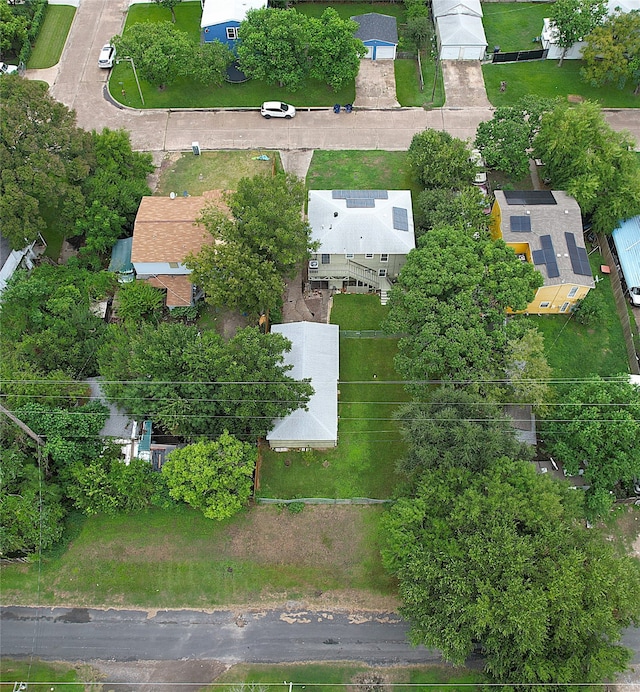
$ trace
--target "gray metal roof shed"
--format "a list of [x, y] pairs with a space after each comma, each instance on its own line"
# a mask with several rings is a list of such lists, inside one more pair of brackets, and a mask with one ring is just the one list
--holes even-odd
[[308, 410], [298, 409], [282, 419], [275, 421], [273, 429], [267, 436], [270, 446], [277, 449], [300, 448], [329, 448], [337, 445], [337, 386], [339, 374], [339, 327], [335, 325], [311, 322], [297, 322], [272, 326], [272, 332], [281, 334], [291, 341], [292, 346], [290, 351], [283, 354], [285, 363], [293, 366], [290, 375], [296, 379], [310, 378], [314, 392], [307, 406]]

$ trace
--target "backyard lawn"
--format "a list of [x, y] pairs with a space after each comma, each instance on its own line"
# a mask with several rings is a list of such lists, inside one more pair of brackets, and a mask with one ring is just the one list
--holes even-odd
[[[390, 498], [398, 481], [394, 466], [404, 449], [393, 413], [399, 404], [407, 401], [408, 397], [392, 363], [397, 349], [397, 339], [386, 338], [342, 338], [340, 342], [340, 362], [338, 447], [326, 451], [280, 452], [264, 449], [260, 478], [259, 496], [286, 499], [301, 497], [349, 498], [354, 497]], [[347, 330], [379, 329], [380, 321], [387, 309], [379, 305], [379, 297], [366, 295], [336, 295], [330, 321]]]
[[41, 575], [36, 564], [4, 565], [2, 569], [3, 598], [6, 603], [49, 605], [72, 602], [75, 606], [118, 607], [177, 607], [206, 608], [234, 604], [252, 604], [258, 607], [291, 600], [314, 599], [316, 592], [323, 592], [323, 608], [348, 606], [357, 590], [363, 608], [386, 610], [396, 608], [392, 581], [384, 572], [379, 555], [378, 522], [382, 510], [378, 507], [307, 507], [299, 515], [273, 506], [256, 507], [221, 523], [207, 519], [199, 512], [181, 506], [171, 510], [154, 509], [144, 512], [113, 516], [77, 517], [71, 540], [43, 559]]
[[31, 69], [51, 67], [58, 63], [67, 38], [68, 33], [76, 11], [75, 7], [63, 5], [53, 5], [49, 4], [46, 9], [45, 18], [40, 30], [34, 47], [28, 61], [27, 67]]
[[604, 263], [602, 256], [594, 252], [590, 257], [593, 274], [602, 277], [593, 290], [601, 295], [605, 305], [602, 316], [597, 324], [588, 326], [582, 325], [571, 316], [557, 315], [533, 316], [525, 318], [534, 322], [544, 336], [547, 359], [552, 368], [553, 378], [583, 378], [591, 375], [610, 376], [628, 372], [628, 363], [624, 339], [614, 300], [609, 276], [600, 274], [600, 265]]
[[522, 50], [532, 50], [542, 47], [540, 43], [532, 41], [533, 39], [540, 36], [543, 26], [543, 19], [549, 16], [552, 4], [541, 2], [529, 2], [501, 3], [485, 2], [482, 5], [483, 16], [482, 20], [488, 45], [488, 50], [492, 51], [494, 46], [499, 46], [502, 52]]

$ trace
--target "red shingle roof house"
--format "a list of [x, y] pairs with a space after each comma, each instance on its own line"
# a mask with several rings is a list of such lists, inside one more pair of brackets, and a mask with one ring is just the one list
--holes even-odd
[[194, 289], [190, 279], [190, 270], [184, 266], [184, 260], [190, 253], [197, 254], [205, 244], [212, 242], [212, 237], [197, 220], [205, 206], [211, 204], [228, 213], [221, 190], [205, 192], [202, 197], [143, 197], [135, 221], [131, 257], [138, 279], [146, 280], [152, 285], [167, 291], [166, 304], [169, 308], [192, 305]]

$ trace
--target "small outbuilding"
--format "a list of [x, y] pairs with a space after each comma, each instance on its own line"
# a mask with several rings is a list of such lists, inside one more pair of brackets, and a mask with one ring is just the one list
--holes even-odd
[[339, 325], [310, 322], [297, 322], [284, 324], [274, 325], [270, 331], [284, 335], [291, 343], [291, 350], [283, 354], [285, 364], [293, 366], [289, 374], [297, 380], [310, 378], [314, 392], [307, 405], [307, 410], [297, 409], [287, 416], [274, 422], [274, 427], [267, 436], [270, 447], [278, 451], [284, 451], [290, 449], [323, 449], [332, 448], [337, 445], [337, 432], [338, 416], [337, 412], [338, 394], [337, 388], [339, 375]]
[[462, 14], [479, 17], [483, 16], [481, 5], [479, 0], [433, 0], [432, 9], [434, 19], [443, 16]]
[[377, 13], [369, 13], [351, 17], [359, 26], [354, 36], [362, 40], [367, 50], [366, 58], [374, 60], [388, 59], [395, 60], [398, 42], [397, 21], [395, 17]]
[[487, 42], [481, 17], [467, 14], [451, 14], [442, 16], [436, 18], [436, 34], [438, 45], [440, 60], [483, 60], [487, 47]]

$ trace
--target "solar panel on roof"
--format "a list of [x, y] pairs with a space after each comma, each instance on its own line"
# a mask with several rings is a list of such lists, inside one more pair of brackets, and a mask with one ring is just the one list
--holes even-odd
[[375, 199], [357, 198], [346, 198], [346, 208], [375, 208]]
[[591, 268], [589, 262], [588, 256], [584, 247], [577, 246], [575, 235], [569, 232], [565, 232], [565, 238], [573, 270], [575, 274], [588, 276], [592, 276]]
[[543, 250], [547, 250], [549, 249], [553, 251], [553, 245], [551, 235], [545, 235], [540, 237], [541, 245], [541, 246]]
[[557, 203], [551, 191], [541, 191], [503, 191], [508, 205], [556, 205]]
[[409, 230], [408, 218], [408, 214], [406, 209], [397, 207], [392, 207], [393, 219], [393, 228], [396, 230], [405, 231]]
[[549, 278], [555, 278], [560, 276], [560, 272], [555, 258], [551, 261], [547, 261], [546, 265], [547, 269], [547, 273]]
[[545, 262], [545, 257], [544, 250], [534, 250], [532, 254], [533, 258], [533, 261], [535, 265], [544, 264]]
[[524, 215], [526, 216], [510, 216], [510, 228], [512, 232], [531, 232], [531, 227], [530, 216]]

